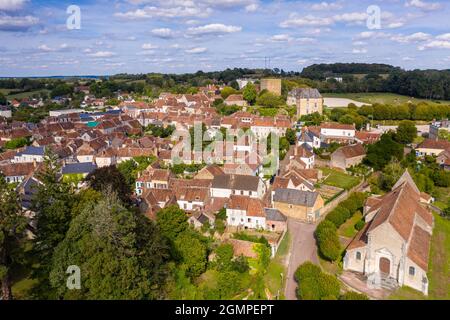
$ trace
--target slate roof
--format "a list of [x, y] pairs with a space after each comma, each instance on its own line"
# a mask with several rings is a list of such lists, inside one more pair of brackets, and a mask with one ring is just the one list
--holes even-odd
[[260, 178], [255, 176], [242, 175], [232, 174], [228, 175], [227, 173], [223, 175], [215, 176], [212, 182], [212, 188], [222, 189], [239, 190], [244, 190], [257, 191], [259, 186]]
[[313, 207], [315, 203], [319, 193], [315, 192], [304, 191], [293, 189], [276, 189], [273, 199], [274, 202], [279, 202], [302, 206]]
[[321, 94], [320, 93], [317, 89], [313, 88], [298, 88], [291, 90], [289, 93], [290, 96], [295, 96], [295, 98], [300, 99], [318, 99], [322, 98]]
[[43, 147], [41, 147], [27, 146], [24, 151], [17, 154], [17, 156], [28, 155], [33, 155], [44, 156], [45, 150], [45, 148]]
[[278, 209], [265, 208], [266, 219], [270, 221], [279, 221], [283, 222], [287, 221], [287, 217], [282, 214]]
[[90, 162], [87, 162], [83, 163], [72, 163], [64, 165], [62, 169], [62, 174], [88, 174], [96, 170], [97, 169], [97, 165]]

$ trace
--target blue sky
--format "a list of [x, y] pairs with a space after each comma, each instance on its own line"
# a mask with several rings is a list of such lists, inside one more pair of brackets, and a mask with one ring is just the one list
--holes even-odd
[[[270, 67], [298, 71], [308, 65], [316, 63], [349, 62], [372, 62], [392, 64], [406, 69], [425, 68], [450, 69], [450, 2], [445, 0], [331, 0], [327, 1], [265, 0], [86, 0], [0, 0], [0, 76], [15, 76], [72, 75], [161, 72], [174, 73], [221, 70], [230, 67], [263, 67], [270, 57]], [[69, 15], [66, 11], [69, 5], [78, 5], [81, 11], [81, 30], [69, 30], [65, 24]], [[370, 29], [367, 25], [369, 6], [378, 6], [380, 10], [380, 28]]]

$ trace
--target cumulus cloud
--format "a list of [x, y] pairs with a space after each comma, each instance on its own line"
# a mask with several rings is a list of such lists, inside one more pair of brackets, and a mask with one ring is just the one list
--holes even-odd
[[432, 36], [429, 34], [421, 32], [418, 32], [413, 34], [405, 36], [403, 35], [396, 35], [391, 37], [391, 40], [402, 43], [412, 43], [421, 42], [429, 40]]
[[450, 49], [450, 41], [440, 40], [434, 40], [424, 45], [419, 47], [419, 50], [434, 49]]
[[421, 0], [408, 0], [405, 5], [407, 7], [413, 7], [418, 8], [425, 11], [432, 11], [440, 9], [443, 6], [439, 3], [435, 2], [429, 2]]
[[175, 34], [171, 29], [167, 28], [159, 28], [151, 30], [152, 35], [159, 38], [166, 39], [174, 38]]
[[142, 45], [142, 49], [145, 50], [151, 50], [156, 49], [159, 47], [156, 45], [154, 45], [150, 43], [146, 43]]
[[192, 27], [187, 30], [187, 34], [190, 35], [200, 36], [207, 35], [219, 35], [238, 32], [242, 30], [242, 28], [238, 26], [227, 25], [221, 24], [210, 24], [206, 25], [197, 27]]
[[203, 47], [195, 47], [197, 48], [193, 48], [185, 50], [186, 53], [191, 54], [199, 54], [207, 52], [207, 48]]
[[108, 51], [96, 51], [98, 52], [88, 54], [88, 56], [98, 58], [106, 58], [115, 56], [115, 53]]
[[342, 8], [342, 6], [340, 3], [336, 2], [324, 2], [326, 1], [315, 4], [314, 3], [311, 7], [311, 9], [316, 11], [329, 10], [337, 10]]
[[15, 11], [21, 9], [25, 4], [29, 0], [0, 0], [0, 10], [7, 11]]
[[156, 18], [181, 18], [192, 17], [201, 18], [208, 17], [212, 11], [210, 8], [192, 7], [181, 6], [173, 7], [164, 7], [146, 6], [146, 7], [132, 11], [115, 13], [115, 16], [119, 18], [131, 20], [145, 19]]
[[11, 16], [3, 14], [0, 13], [0, 31], [26, 31], [35, 26], [39, 23], [39, 19], [35, 17], [31, 16]]
[[286, 34], [277, 34], [279, 35], [275, 35], [270, 38], [270, 41], [277, 42], [288, 42], [293, 40], [293, 39], [290, 35]]
[[354, 48], [352, 51], [353, 54], [364, 54], [368, 52], [369, 51], [365, 48]]
[[299, 27], [310, 26], [328, 26], [334, 23], [333, 19], [331, 18], [317, 17], [312, 15], [300, 16], [297, 14], [291, 14], [289, 18], [290, 19], [284, 20], [286, 21], [281, 22], [280, 27], [285, 28]]
[[436, 39], [441, 40], [449, 40], [450, 42], [450, 33], [445, 33], [447, 34], [438, 35], [436, 38]]

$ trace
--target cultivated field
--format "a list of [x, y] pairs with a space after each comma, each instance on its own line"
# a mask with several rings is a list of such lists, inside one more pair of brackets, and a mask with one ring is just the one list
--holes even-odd
[[333, 93], [327, 93], [322, 95], [326, 98], [340, 98], [353, 100], [368, 104], [380, 103], [381, 104], [393, 104], [393, 105], [406, 103], [409, 101], [413, 102], [411, 103], [428, 102], [443, 103], [450, 104], [450, 101], [445, 101], [431, 100], [421, 99], [389, 93], [347, 93], [343, 94]]

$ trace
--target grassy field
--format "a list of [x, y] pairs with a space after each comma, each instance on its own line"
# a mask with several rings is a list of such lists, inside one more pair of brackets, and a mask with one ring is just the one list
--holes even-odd
[[321, 183], [328, 185], [341, 188], [348, 190], [359, 184], [358, 183], [360, 182], [360, 178], [351, 176], [343, 172], [328, 168], [319, 168], [322, 170], [323, 174], [324, 177], [328, 177]]
[[450, 101], [442, 101], [413, 98], [406, 96], [396, 94], [388, 93], [346, 93], [342, 94], [338, 93], [327, 93], [322, 95], [325, 97], [336, 98], [345, 98], [354, 100], [370, 104], [378, 103], [383, 104], [393, 104], [393, 105], [406, 103], [410, 101], [414, 103], [424, 102], [437, 102], [450, 104]]
[[429, 296], [425, 297], [420, 293], [412, 289], [405, 287], [401, 288], [391, 295], [389, 299], [400, 300], [416, 300], [420, 299], [443, 300], [450, 300], [450, 221], [446, 220], [438, 215], [434, 215], [435, 219], [435, 227], [433, 231], [428, 274], [429, 284]]
[[338, 230], [338, 235], [349, 238], [353, 238], [358, 232], [354, 227], [357, 222], [361, 220], [362, 216], [361, 212], [358, 212], [354, 214], [352, 218], [348, 219]]
[[435, 202], [434, 204], [435, 206], [440, 208], [441, 209], [445, 209], [447, 206], [450, 200], [450, 188], [448, 188], [436, 187], [434, 192], [433, 193], [433, 197], [434, 195], [436, 201]]
[[[291, 241], [290, 233], [286, 233], [286, 234], [280, 245], [276, 255], [274, 259], [272, 259], [267, 269], [267, 271], [264, 277], [264, 282], [267, 287], [273, 296], [277, 295], [280, 291], [280, 298], [284, 300], [284, 288], [285, 278], [287, 273], [285, 260], [288, 252]], [[281, 274], [284, 274], [282, 279]]]
[[7, 97], [9, 100], [16, 99], [21, 99], [31, 97], [36, 94], [37, 95], [39, 95], [41, 93], [47, 93], [47, 94], [51, 91], [44, 89], [42, 90], [38, 90], [34, 91], [26, 92], [15, 94], [8, 95]]

